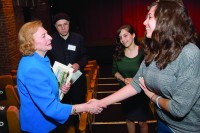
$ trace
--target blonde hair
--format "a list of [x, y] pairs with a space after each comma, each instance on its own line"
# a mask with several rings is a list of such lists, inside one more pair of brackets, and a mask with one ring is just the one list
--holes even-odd
[[42, 27], [42, 22], [39, 20], [30, 22], [24, 24], [19, 31], [18, 36], [19, 50], [22, 54], [23, 55], [32, 55], [35, 51], [36, 50], [34, 45], [33, 34], [36, 33], [39, 27]]

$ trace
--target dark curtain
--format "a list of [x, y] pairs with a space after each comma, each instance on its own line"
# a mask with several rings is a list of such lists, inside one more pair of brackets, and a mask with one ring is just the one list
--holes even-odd
[[[54, 2], [60, 2], [60, 6], [56, 7], [61, 11], [65, 10], [72, 18], [72, 30], [79, 32], [84, 35], [86, 39], [87, 45], [111, 45], [115, 43], [115, 37], [117, 29], [121, 26], [125, 24], [131, 24], [135, 28], [137, 36], [140, 38], [144, 38], [144, 27], [143, 23], [145, 19], [147, 12], [147, 6], [154, 0], [85, 0], [87, 1], [79, 0], [68, 0], [64, 2], [63, 0], [54, 0]], [[200, 33], [200, 1], [194, 0], [183, 0], [183, 2], [188, 9], [197, 32]]]
[[196, 30], [199, 35], [200, 33], [200, 1], [192, 0], [189, 1], [185, 0], [184, 1], [184, 3], [188, 10], [191, 17]]
[[[111, 44], [115, 43], [115, 39], [116, 31], [119, 27], [125, 24], [130, 24], [135, 28], [138, 38], [140, 38], [144, 37], [144, 27], [143, 23], [146, 17], [147, 11], [147, 6], [153, 1], [147, 0], [91, 0], [85, 7], [85, 29], [85, 33], [84, 33], [88, 42], [88, 45], [96, 45]], [[189, 12], [191, 16], [197, 32], [200, 33], [200, 2], [196, 2], [195, 0], [185, 0], [183, 1]]]

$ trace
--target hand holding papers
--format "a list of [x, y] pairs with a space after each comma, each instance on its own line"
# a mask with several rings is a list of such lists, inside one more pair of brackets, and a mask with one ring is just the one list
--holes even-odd
[[55, 62], [53, 66], [53, 71], [57, 78], [59, 85], [59, 91], [60, 99], [62, 99], [64, 95], [61, 91], [60, 89], [62, 86], [63, 85], [69, 83], [72, 77], [73, 73], [73, 68], [70, 67], [56, 61]]
[[55, 62], [53, 66], [53, 71], [57, 78], [59, 85], [59, 93], [61, 101], [64, 95], [61, 91], [60, 89], [62, 86], [63, 85], [69, 83], [70, 81], [72, 85], [82, 74], [83, 73], [79, 70], [78, 70], [74, 73], [73, 74], [74, 69], [70, 66], [73, 66], [70, 64], [67, 66], [63, 64], [56, 61]]
[[[79, 70], [78, 70], [74, 73], [73, 73], [71, 81], [72, 85], [82, 74], [83, 73]], [[73, 65], [69, 64], [67, 65], [70, 67]]]

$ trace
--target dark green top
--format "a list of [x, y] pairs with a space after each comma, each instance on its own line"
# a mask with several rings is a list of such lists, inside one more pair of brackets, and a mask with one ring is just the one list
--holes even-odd
[[[133, 58], [123, 57], [122, 60], [117, 61], [117, 60], [114, 59], [113, 62], [112, 74], [114, 75], [117, 71], [118, 72], [125, 78], [133, 78], [137, 72], [139, 68], [142, 61], [143, 61], [144, 55], [142, 50], [140, 48], [137, 56]], [[121, 81], [120, 80], [120, 86], [122, 87], [126, 85]]]
[[[150, 111], [149, 106], [148, 107], [149, 100], [145, 94], [144, 93], [140, 93], [136, 95], [128, 98], [122, 101], [122, 110], [124, 115], [127, 120], [136, 121], [145, 121], [148, 119], [148, 115]], [[125, 78], [133, 78], [136, 74], [139, 68], [142, 61], [143, 61], [144, 55], [143, 51], [140, 48], [137, 56], [133, 58], [123, 57], [122, 60], [118, 61], [114, 59], [113, 62], [113, 67], [112, 71], [113, 75], [117, 72], [118, 72]], [[125, 86], [124, 82], [120, 81], [119, 82], [121, 87]]]

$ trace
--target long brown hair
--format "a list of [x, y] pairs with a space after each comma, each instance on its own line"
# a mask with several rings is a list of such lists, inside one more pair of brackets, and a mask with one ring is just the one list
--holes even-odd
[[197, 35], [194, 29], [191, 19], [187, 10], [184, 6], [182, 1], [180, 0], [159, 0], [161, 1], [153, 2], [150, 7], [155, 6], [156, 6], [155, 14], [154, 15], [156, 19], [156, 26], [151, 38], [145, 38], [142, 44], [143, 49], [144, 47], [145, 57], [145, 62], [147, 66], [154, 60], [156, 61], [156, 65], [160, 70], [165, 68], [168, 64], [176, 59], [185, 45], [186, 45], [190, 42], [195, 43], [196, 39], [197, 39]]
[[[113, 55], [113, 58], [116, 60], [121, 60], [125, 55], [124, 51], [125, 47], [125, 46], [121, 44], [119, 36], [119, 34], [122, 32], [120, 31], [124, 29], [132, 35], [136, 33], [135, 32], [134, 28], [130, 25], [128, 24], [126, 25], [124, 25], [120, 27], [117, 31], [116, 38], [116, 43]], [[136, 35], [135, 35], [134, 42], [137, 46], [139, 44], [137, 39]]]

